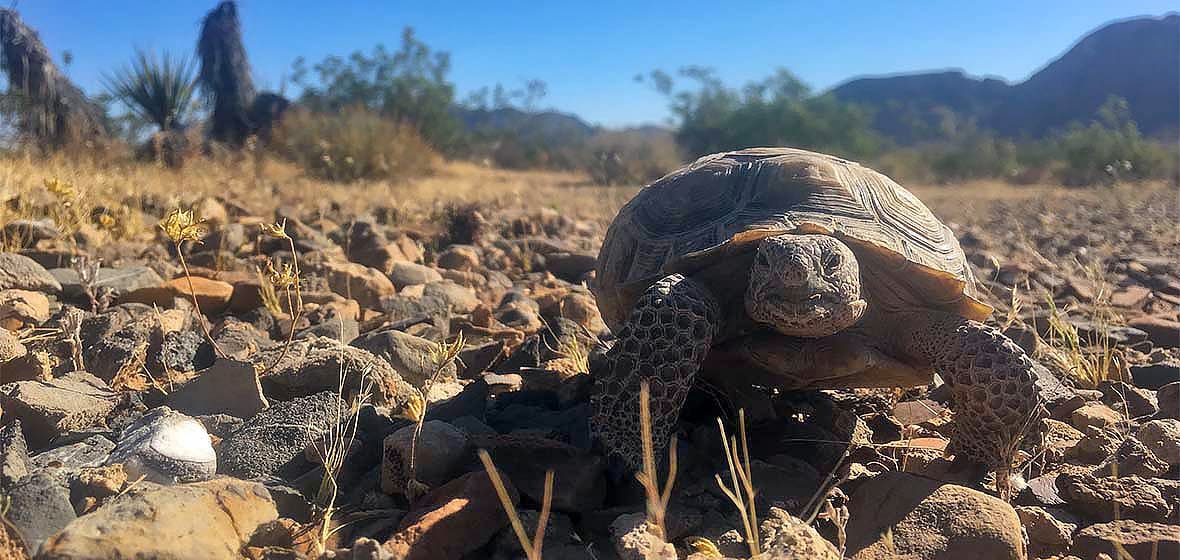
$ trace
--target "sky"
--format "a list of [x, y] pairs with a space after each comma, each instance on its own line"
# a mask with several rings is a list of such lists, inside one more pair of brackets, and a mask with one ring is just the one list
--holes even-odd
[[[482, 86], [521, 87], [527, 79], [542, 79], [549, 89], [539, 106], [574, 113], [592, 123], [610, 127], [665, 123], [670, 116], [667, 99], [633, 77], [657, 69], [672, 71], [687, 65], [710, 66], [730, 86], [764, 78], [780, 67], [790, 70], [820, 92], [854, 77], [953, 68], [1019, 82], [1064, 52], [1082, 36], [1112, 20], [1145, 15], [1158, 16], [1176, 8], [1175, 0], [998, 0], [978, 2], [916, 0], [797, 2], [614, 1], [518, 1], [238, 0], [245, 44], [258, 88], [297, 93], [289, 82], [292, 62], [301, 55], [311, 62], [383, 43], [395, 50], [407, 25], [431, 48], [451, 52], [453, 82], [459, 99]], [[102, 76], [129, 61], [136, 47], [192, 56], [203, 15], [216, 5], [216, 0], [17, 0], [16, 9], [37, 32], [58, 61], [65, 50], [74, 56], [66, 73], [91, 95], [103, 91]]]

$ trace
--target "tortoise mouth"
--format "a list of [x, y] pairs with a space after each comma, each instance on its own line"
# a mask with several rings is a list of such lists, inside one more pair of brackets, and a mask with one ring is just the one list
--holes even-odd
[[751, 318], [758, 322], [771, 326], [780, 333], [791, 336], [816, 337], [830, 336], [856, 323], [867, 306], [866, 302], [858, 298], [849, 298], [836, 293], [824, 292], [795, 296], [784, 295], [780, 293], [762, 294], [747, 300], [747, 311]]

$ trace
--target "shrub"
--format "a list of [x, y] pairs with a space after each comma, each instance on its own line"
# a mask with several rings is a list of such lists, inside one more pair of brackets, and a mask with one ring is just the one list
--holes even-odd
[[1165, 177], [1175, 172], [1168, 169], [1174, 159], [1167, 149], [1143, 138], [1135, 122], [1131, 120], [1126, 101], [1113, 96], [1098, 110], [1097, 117], [1089, 126], [1074, 125], [1055, 139], [1056, 148], [1065, 165], [1060, 178], [1066, 185], [1087, 185], [1102, 184], [1111, 185], [1120, 181]]
[[354, 106], [335, 113], [320, 113], [301, 108], [287, 113], [276, 133], [276, 147], [282, 154], [302, 167], [307, 174], [332, 181], [350, 182], [362, 179], [400, 179], [428, 174], [439, 159], [436, 152], [421, 138], [413, 127], [393, 122], [359, 106]]
[[648, 183], [679, 167], [684, 160], [671, 132], [661, 129], [644, 128], [615, 131], [601, 131], [591, 138], [586, 149], [583, 166], [597, 183], [606, 185], [617, 184], [641, 184]]

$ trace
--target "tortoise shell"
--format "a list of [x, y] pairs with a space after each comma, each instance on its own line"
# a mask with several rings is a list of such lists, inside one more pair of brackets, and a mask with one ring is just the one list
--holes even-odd
[[855, 163], [827, 155], [791, 148], [752, 148], [705, 156], [641, 189], [619, 212], [607, 232], [598, 258], [593, 288], [604, 321], [617, 332], [640, 295], [658, 279], [675, 272], [690, 273], [711, 267], [716, 278], [717, 267], [745, 267], [749, 261], [736, 257], [753, 249], [762, 238], [783, 233], [819, 233], [840, 238], [857, 254], [865, 287], [873, 299], [872, 304], [895, 308], [931, 308], [955, 313], [970, 319], [983, 320], [993, 309], [980, 298], [977, 285], [955, 236], [914, 195], [884, 175]]

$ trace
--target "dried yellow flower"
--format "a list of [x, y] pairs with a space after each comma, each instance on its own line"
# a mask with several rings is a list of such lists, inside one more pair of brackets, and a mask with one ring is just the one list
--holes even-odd
[[101, 228], [109, 230], [114, 228], [116, 224], [115, 218], [109, 214], [105, 213], [97, 215], [97, 220], [98, 224]]
[[54, 178], [44, 180], [44, 185], [47, 190], [58, 198], [65, 199], [73, 199], [76, 195], [76, 191], [71, 183]]
[[196, 219], [192, 210], [183, 211], [178, 208], [171, 211], [165, 219], [161, 221], [158, 225], [173, 242], [178, 243], [184, 241], [199, 241], [209, 232], [202, 220]]
[[685, 543], [696, 552], [708, 558], [721, 558], [725, 557], [721, 553], [717, 545], [707, 538], [695, 536], [690, 536], [685, 538]]
[[297, 285], [298, 281], [298, 277], [292, 264], [283, 264], [277, 270], [272, 261], [268, 259], [266, 264], [268, 281], [274, 286], [278, 288], [288, 288]]
[[399, 414], [402, 417], [415, 422], [421, 421], [425, 413], [425, 400], [419, 391], [415, 390], [410, 395], [406, 404]]
[[285, 217], [281, 222], [277, 222], [269, 224], [260, 224], [260, 228], [263, 234], [274, 238], [285, 239], [290, 239], [285, 230], [286, 222]]

